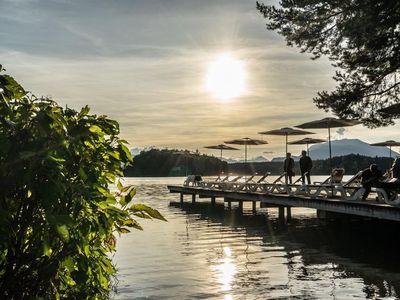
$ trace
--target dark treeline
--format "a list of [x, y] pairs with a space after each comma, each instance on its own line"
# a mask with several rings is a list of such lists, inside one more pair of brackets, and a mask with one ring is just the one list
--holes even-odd
[[135, 177], [155, 177], [178, 176], [184, 176], [190, 174], [215, 175], [223, 172], [227, 172], [228, 164], [215, 157], [199, 154], [201, 153], [192, 153], [188, 151], [161, 149], [152, 149], [148, 151], [143, 151], [138, 155], [134, 157], [134, 165], [125, 170], [125, 175]]
[[[350, 175], [355, 174], [360, 170], [367, 168], [371, 164], [377, 164], [382, 171], [389, 169], [393, 160], [388, 157], [371, 157], [354, 154], [336, 157], [332, 157], [332, 168], [345, 168], [345, 174]], [[283, 162], [262, 162], [258, 163], [247, 163], [249, 164], [240, 163], [230, 164], [228, 170], [229, 173], [238, 174], [255, 174], [253, 173], [263, 174], [269, 172], [273, 175], [277, 175], [283, 173]], [[312, 174], [317, 175], [322, 175], [329, 174], [330, 166], [329, 158], [325, 160], [319, 160], [313, 161], [313, 165]], [[296, 175], [300, 175], [299, 163], [295, 162], [295, 171]]]
[[[125, 176], [140, 177], [140, 176], [147, 177], [182, 176], [189, 174], [197, 174], [206, 176], [217, 175], [221, 173], [244, 174], [262, 174], [269, 172], [273, 175], [277, 175], [283, 173], [283, 162], [236, 163], [229, 165], [215, 157], [187, 151], [159, 149], [153, 149], [148, 151], [142, 152], [134, 158], [134, 164], [125, 171]], [[337, 167], [344, 168], [347, 175], [354, 174], [360, 170], [366, 168], [373, 163], [377, 164], [380, 169], [384, 171], [390, 167], [391, 163], [388, 157], [370, 157], [353, 154], [332, 158], [332, 166]], [[329, 160], [317, 160], [313, 162], [313, 168], [312, 173], [315, 175], [322, 175], [329, 174], [330, 166]], [[296, 175], [300, 174], [299, 163], [295, 162], [295, 171]]]

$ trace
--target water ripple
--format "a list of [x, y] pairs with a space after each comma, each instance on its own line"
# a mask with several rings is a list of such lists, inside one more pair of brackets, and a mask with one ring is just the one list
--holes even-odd
[[395, 243], [400, 231], [397, 225], [389, 224], [393, 231], [389, 232], [387, 224], [369, 222], [365, 223], [321, 224], [315, 218], [315, 212], [305, 209], [293, 209], [293, 223], [288, 226], [281, 226], [277, 219], [277, 211], [262, 209], [255, 216], [251, 212], [251, 208], [242, 215], [235, 210], [228, 211], [220, 201], [214, 208], [205, 199], [195, 204], [187, 203], [180, 205], [177, 194], [169, 194], [165, 184], [175, 179], [142, 179], [125, 179], [138, 187], [135, 201], [146, 203], [160, 210], [169, 222], [141, 220], [144, 232], [136, 231], [119, 238], [114, 261], [118, 269], [118, 292], [112, 296], [116, 299], [331, 299], [396, 299], [400, 291], [400, 270]]

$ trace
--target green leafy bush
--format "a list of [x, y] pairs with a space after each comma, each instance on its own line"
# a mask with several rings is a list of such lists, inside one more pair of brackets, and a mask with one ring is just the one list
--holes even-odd
[[[123, 169], [133, 160], [124, 140], [118, 139], [119, 129], [118, 123], [103, 116], [90, 115], [88, 106], [78, 111], [58, 106], [56, 102], [49, 99], [35, 97], [28, 93], [10, 76], [0, 74], [0, 292], [1, 298], [14, 299], [32, 298], [53, 299], [103, 299], [108, 297], [112, 288], [115, 269], [108, 254], [115, 251], [116, 241], [115, 234], [128, 233], [130, 228], [142, 229], [135, 217], [164, 219], [159, 212], [144, 205], [130, 203], [136, 191], [132, 186], [123, 187], [118, 178], [123, 175]], [[110, 185], [117, 182], [118, 192], [110, 192]]]

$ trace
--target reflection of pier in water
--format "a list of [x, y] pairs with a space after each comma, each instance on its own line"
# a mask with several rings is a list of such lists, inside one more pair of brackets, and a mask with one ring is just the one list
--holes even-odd
[[313, 198], [301, 196], [284, 194], [266, 194], [258, 192], [224, 190], [210, 189], [200, 187], [171, 185], [168, 188], [170, 192], [180, 194], [180, 201], [184, 202], [184, 195], [190, 195], [192, 204], [196, 202], [196, 198], [207, 198], [211, 199], [211, 204], [216, 203], [217, 198], [222, 198], [224, 202], [228, 204], [229, 209], [232, 203], [237, 203], [241, 211], [244, 203], [251, 203], [253, 212], [256, 212], [257, 202], [262, 207], [277, 207], [279, 211], [280, 220], [284, 222], [286, 210], [286, 219], [290, 222], [291, 214], [291, 207], [309, 208], [317, 210], [318, 215], [325, 218], [349, 216], [362, 217], [394, 221], [400, 221], [400, 208], [382, 203], [374, 203], [371, 201], [362, 201], [346, 200], [338, 198]]
[[[368, 299], [377, 296], [395, 297], [400, 294], [400, 276], [398, 272], [400, 265], [398, 259], [397, 242], [400, 232], [397, 223], [377, 221], [358, 221], [343, 220], [321, 224], [316, 218], [293, 219], [290, 226], [282, 225], [278, 218], [270, 217], [266, 214], [242, 214], [240, 210], [226, 210], [223, 204], [171, 202], [171, 206], [178, 207], [185, 211], [188, 215], [195, 215], [199, 219], [221, 224], [221, 226], [245, 231], [246, 237], [246, 244], [245, 249], [249, 249], [248, 241], [255, 237], [261, 238], [264, 246], [272, 247], [268, 251], [285, 252], [288, 281], [285, 288], [289, 290], [293, 296], [305, 297], [309, 299], [316, 298], [315, 289], [303, 289], [299, 292], [299, 285], [307, 286], [316, 282], [322, 282], [321, 288], [331, 298], [341, 298], [335, 293], [341, 289], [347, 280], [357, 281], [351, 285], [356, 286]], [[245, 264], [251, 268], [254, 264], [252, 252], [245, 253], [247, 261]], [[268, 273], [259, 284], [268, 285]], [[245, 278], [253, 282], [259, 282], [258, 278]], [[253, 277], [258, 275], [250, 272], [246, 276]]]

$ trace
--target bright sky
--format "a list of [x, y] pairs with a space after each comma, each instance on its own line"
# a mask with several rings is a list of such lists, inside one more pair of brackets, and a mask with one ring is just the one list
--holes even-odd
[[[130, 142], [131, 147], [155, 146], [160, 147], [198, 149], [202, 152], [219, 154], [202, 147], [206, 145], [218, 144], [226, 140], [248, 136], [267, 140], [270, 144], [251, 148], [249, 156], [263, 155], [267, 157], [282, 155], [284, 150], [284, 137], [262, 136], [256, 132], [295, 125], [328, 115], [314, 106], [312, 99], [319, 90], [332, 89], [334, 70], [326, 59], [314, 61], [294, 48], [288, 48], [280, 36], [265, 29], [265, 21], [256, 9], [255, 0], [84, 0], [0, 0], [0, 62], [23, 86], [37, 95], [51, 96], [61, 104], [76, 108], [88, 104], [94, 113], [105, 114], [121, 123], [121, 136]], [[375, 142], [398, 138], [398, 126], [371, 131], [361, 126], [346, 129], [343, 136], [333, 133], [334, 138], [360, 138], [368, 142]], [[317, 129], [315, 137], [326, 138], [327, 132]], [[232, 157], [243, 157], [243, 151], [225, 153]], [[296, 154], [303, 147], [293, 146], [289, 149]], [[262, 154], [272, 150], [273, 154]]]

